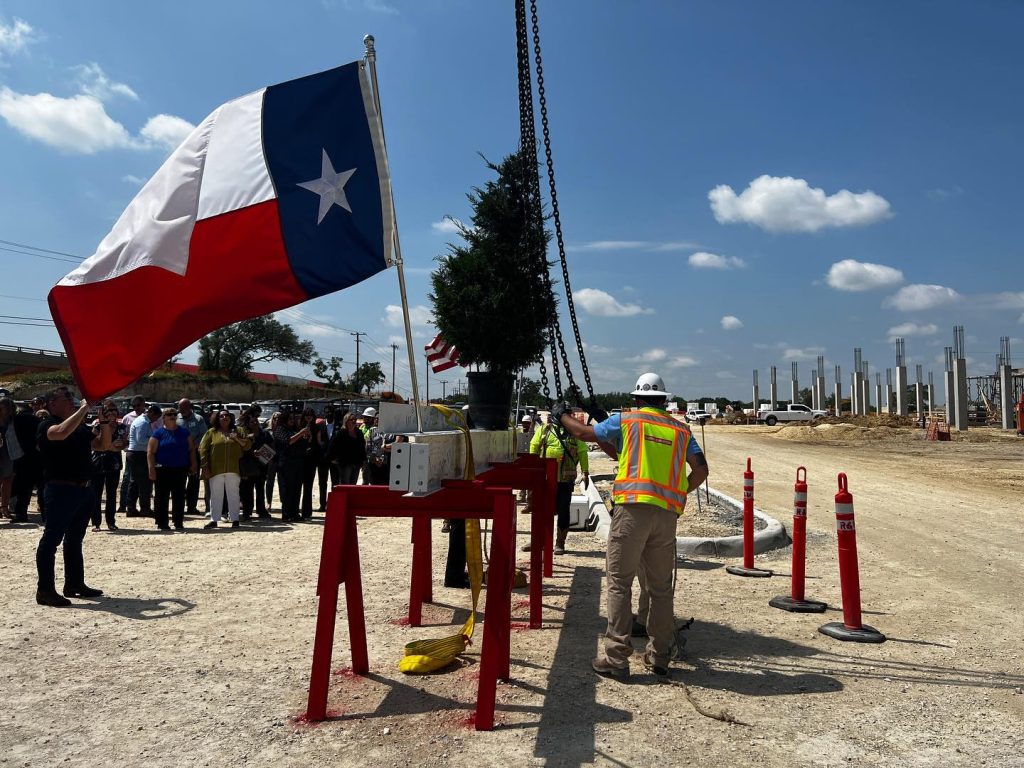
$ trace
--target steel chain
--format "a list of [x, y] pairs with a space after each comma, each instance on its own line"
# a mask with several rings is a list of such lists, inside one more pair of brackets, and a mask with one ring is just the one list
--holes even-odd
[[[567, 263], [555, 182], [542, 62], [537, 5], [536, 0], [531, 0], [531, 16], [538, 98], [541, 113], [542, 129], [551, 203], [552, 215], [555, 227], [556, 239], [562, 271], [567, 305], [583, 374], [587, 388], [587, 394], [591, 405], [597, 407], [575, 311]], [[573, 380], [559, 329], [558, 340], [570, 386], [575, 392], [579, 391]]]

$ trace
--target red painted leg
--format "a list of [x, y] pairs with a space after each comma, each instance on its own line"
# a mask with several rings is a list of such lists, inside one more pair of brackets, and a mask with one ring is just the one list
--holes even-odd
[[346, 493], [342, 488], [338, 493], [332, 494], [326, 516], [317, 591], [319, 598], [312, 665], [306, 715], [311, 721], [320, 721], [326, 717], [326, 711], [337, 609], [342, 556], [342, 550], [345, 544]]
[[529, 584], [530, 596], [530, 629], [540, 629], [542, 624], [543, 578], [544, 573], [543, 538], [544, 527], [542, 522], [547, 488], [546, 484], [536, 484], [532, 492], [536, 505], [534, 513], [531, 517], [531, 527], [530, 580]]
[[419, 627], [422, 623], [422, 604], [425, 592], [424, 579], [424, 572], [429, 579], [429, 562], [424, 559], [429, 555], [423, 540], [429, 538], [430, 533], [429, 529], [430, 521], [428, 517], [414, 517], [412, 525], [413, 556], [412, 561], [409, 606], [409, 625]]
[[346, 520], [345, 583], [350, 641], [352, 654], [352, 669], [355, 674], [364, 675], [369, 672], [364, 609], [356, 522], [354, 513], [346, 510]]
[[[501, 600], [499, 605], [500, 615], [496, 625], [500, 630], [500, 655], [497, 665], [497, 674], [499, 678], [506, 681], [510, 680], [510, 658], [512, 574], [511, 568], [504, 568], [505, 577], [500, 584], [494, 584], [493, 589], [500, 592]], [[510, 565], [514, 565], [514, 551], [512, 547], [514, 539], [514, 521], [515, 507], [512, 497], [502, 496], [495, 500], [495, 540], [492, 544], [492, 558], [497, 545], [500, 555], [497, 564], [505, 557]]]
[[423, 585], [423, 598], [424, 602], [433, 603], [432, 580], [432, 546], [433, 520], [428, 519], [426, 522], [424, 540], [423, 544], [425, 551], [424, 562]]

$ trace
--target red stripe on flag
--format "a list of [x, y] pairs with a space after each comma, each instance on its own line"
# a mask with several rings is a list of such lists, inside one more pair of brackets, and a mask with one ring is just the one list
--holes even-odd
[[157, 367], [201, 337], [222, 326], [291, 306], [308, 298], [293, 275], [282, 239], [276, 199], [197, 222], [191, 237], [187, 270], [184, 276], [148, 265], [109, 280], [73, 286], [57, 285], [49, 292], [49, 306], [83, 397], [95, 400], [116, 392]]

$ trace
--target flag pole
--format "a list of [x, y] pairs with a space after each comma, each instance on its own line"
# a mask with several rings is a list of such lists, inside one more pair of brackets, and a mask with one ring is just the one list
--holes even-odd
[[[395, 254], [394, 259], [397, 271], [403, 314], [412, 389], [412, 396], [418, 432], [423, 432], [423, 424], [420, 406], [417, 372], [413, 349], [413, 340], [399, 236], [393, 196], [391, 198], [392, 218], [394, 225], [393, 241]], [[383, 121], [380, 104], [376, 66], [375, 38], [368, 34], [363, 37], [366, 61], [369, 70], [376, 111], [381, 124], [383, 138]]]

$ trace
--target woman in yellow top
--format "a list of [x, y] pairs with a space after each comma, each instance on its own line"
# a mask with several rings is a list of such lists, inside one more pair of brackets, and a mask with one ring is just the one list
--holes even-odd
[[584, 471], [583, 488], [587, 488], [589, 480], [588, 444], [574, 437], [560, 426], [555, 426], [548, 421], [542, 428], [536, 430], [530, 444], [530, 453], [546, 458], [558, 458], [558, 478], [556, 500], [557, 524], [558, 530], [554, 554], [565, 554], [565, 543], [569, 525], [569, 514], [577, 473], [577, 465]]
[[209, 506], [212, 520], [203, 528], [216, 529], [221, 518], [221, 509], [226, 493], [229, 517], [233, 528], [239, 527], [240, 497], [239, 493], [240, 479], [239, 464], [242, 454], [251, 448], [251, 438], [246, 432], [236, 430], [233, 415], [227, 411], [219, 411], [216, 424], [201, 439], [199, 451], [203, 478], [209, 480]]

